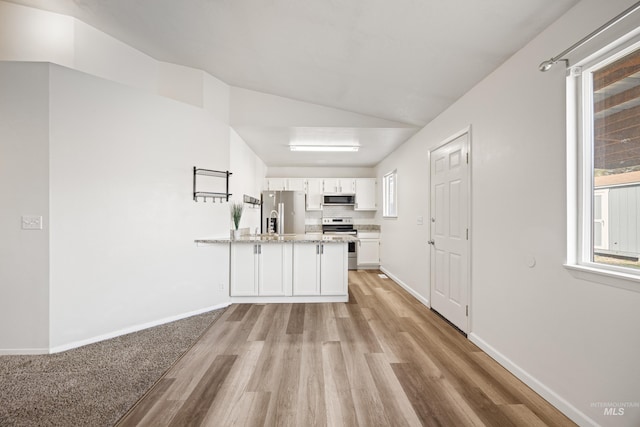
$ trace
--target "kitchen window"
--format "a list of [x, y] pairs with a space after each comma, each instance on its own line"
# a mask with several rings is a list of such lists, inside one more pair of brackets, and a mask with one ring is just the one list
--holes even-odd
[[569, 232], [567, 266], [581, 272], [586, 279], [640, 291], [640, 43], [637, 35], [634, 40], [627, 37], [627, 41], [611, 46], [570, 69], [567, 79], [568, 131], [568, 190], [569, 195], [568, 228]]
[[397, 217], [397, 170], [394, 170], [384, 175], [383, 180], [383, 217], [388, 217], [393, 218]]

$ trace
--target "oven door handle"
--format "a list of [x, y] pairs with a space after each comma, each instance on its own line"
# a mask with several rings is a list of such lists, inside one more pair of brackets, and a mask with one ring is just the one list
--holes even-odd
[[321, 234], [332, 235], [357, 235], [357, 233], [356, 231], [352, 232], [336, 232], [332, 231], [330, 232], [324, 232]]

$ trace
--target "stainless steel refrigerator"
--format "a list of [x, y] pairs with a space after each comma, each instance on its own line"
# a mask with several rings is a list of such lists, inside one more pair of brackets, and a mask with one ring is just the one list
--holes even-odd
[[280, 234], [305, 234], [305, 193], [302, 191], [264, 191], [262, 194], [262, 213], [261, 232], [264, 233], [274, 232]]

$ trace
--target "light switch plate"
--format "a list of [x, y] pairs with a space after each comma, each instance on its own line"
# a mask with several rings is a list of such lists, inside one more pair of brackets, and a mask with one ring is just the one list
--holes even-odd
[[21, 228], [24, 230], [42, 230], [43, 226], [42, 225], [42, 216], [30, 215], [23, 215], [21, 218]]

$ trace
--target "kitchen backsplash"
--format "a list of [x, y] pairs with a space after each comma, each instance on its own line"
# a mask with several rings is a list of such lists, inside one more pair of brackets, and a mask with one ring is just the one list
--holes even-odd
[[354, 224], [375, 224], [375, 211], [355, 211], [351, 206], [325, 206], [322, 211], [306, 211], [305, 220], [305, 225], [312, 225], [321, 224], [322, 217], [352, 217]]

